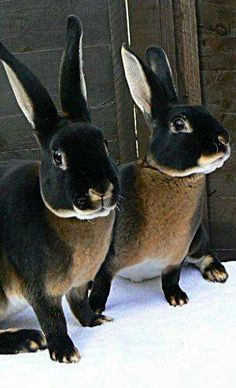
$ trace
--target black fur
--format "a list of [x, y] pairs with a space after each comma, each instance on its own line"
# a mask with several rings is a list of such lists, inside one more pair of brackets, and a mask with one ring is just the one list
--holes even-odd
[[179, 282], [181, 270], [181, 266], [176, 267], [172, 268], [167, 272], [162, 274], [162, 286], [164, 294], [166, 299], [169, 303], [170, 304], [174, 306], [185, 304], [188, 302], [188, 298], [185, 292], [181, 290], [179, 286]]
[[[217, 137], [223, 136], [228, 144], [229, 140], [229, 136], [227, 131], [222, 126], [203, 106], [179, 106], [168, 106], [162, 110], [159, 116], [154, 116], [154, 120], [152, 125], [153, 131], [148, 151], [155, 160], [159, 166], [167, 167], [177, 171], [182, 172], [190, 168], [197, 167], [199, 159], [201, 155], [208, 156], [215, 155], [218, 151], [225, 153], [227, 149], [227, 145], [222, 144]], [[193, 133], [169, 133], [168, 128], [170, 123], [174, 121], [178, 117], [184, 117], [188, 119], [193, 129]]]
[[[109, 271], [110, 262], [112, 267], [112, 262], [115, 256], [114, 239], [111, 244], [105, 260], [98, 272], [96, 276], [95, 280], [93, 284], [91, 293], [89, 297], [89, 303], [91, 307], [96, 313], [101, 314], [105, 309], [106, 303], [109, 295], [114, 274]], [[115, 225], [112, 233], [115, 235]]]
[[0, 334], [0, 354], [15, 354], [25, 352], [35, 352], [39, 350], [43, 350], [47, 348], [46, 340], [42, 333], [38, 330], [34, 330], [28, 329], [27, 330], [21, 329], [12, 330], [14, 331], [6, 331]]
[[[145, 106], [139, 106], [143, 111], [152, 132], [147, 151], [147, 160], [152, 160], [158, 168], [164, 172], [170, 170], [182, 176], [186, 173], [188, 175], [188, 169], [199, 167], [199, 160], [201, 156], [215, 156], [220, 153], [222, 156], [229, 151], [229, 135], [226, 129], [202, 106], [197, 106], [181, 105], [179, 101], [169, 65], [168, 60], [164, 52], [161, 48], [153, 46], [149, 47], [146, 52], [147, 59], [150, 66], [147, 65], [130, 50], [124, 46], [123, 48], [135, 58], [141, 67], [146, 81], [146, 86], [149, 88], [151, 97], [150, 106], [150, 111], [145, 110]], [[184, 130], [176, 131], [173, 130], [173, 124], [177, 118], [181, 118], [190, 128], [189, 133]], [[140, 84], [140, 91], [142, 87], [140, 80], [136, 82]]]
[[[8, 283], [14, 275], [14, 292], [18, 292], [18, 282], [20, 289], [20, 293], [33, 308], [45, 335], [51, 358], [60, 362], [77, 362], [79, 355], [67, 333], [66, 323], [61, 304], [62, 295], [59, 290], [55, 296], [48, 292], [47, 286], [53, 277], [59, 286], [74, 262], [73, 247], [58, 234], [49, 221], [51, 211], [60, 217], [72, 217], [72, 226], [77, 228], [75, 219], [79, 218], [78, 223], [88, 223], [87, 219], [107, 214], [115, 207], [119, 191], [119, 184], [116, 166], [109, 156], [101, 129], [91, 124], [86, 97], [81, 82], [82, 72], [80, 40], [82, 36], [82, 26], [78, 17], [72, 16], [68, 18], [66, 50], [63, 56], [61, 71], [61, 101], [66, 116], [60, 117], [47, 92], [34, 75], [11, 54], [4, 46], [0, 44], [0, 59], [9, 66], [6, 70], [20, 106], [32, 125], [41, 146], [41, 161], [11, 161], [0, 164], [0, 304], [5, 308], [7, 304]], [[0, 353], [15, 353], [33, 350], [31, 340], [38, 343], [42, 335], [36, 331], [21, 330], [14, 333], [4, 332], [0, 334]], [[95, 314], [87, 303], [82, 303], [80, 294], [74, 291], [67, 294], [71, 308], [82, 324], [90, 326], [100, 324], [105, 317]], [[92, 240], [93, 230], [89, 239], [89, 244], [98, 243]], [[53, 223], [57, 224], [61, 218], [56, 217]], [[88, 235], [82, 235], [80, 239], [86, 239]], [[39, 343], [38, 349], [46, 348]], [[83, 298], [87, 291], [86, 284]], [[81, 270], [86, 272], [87, 268]]]
[[72, 118], [90, 122], [91, 118], [86, 98], [81, 87], [82, 80], [83, 64], [80, 60], [77, 49], [82, 39], [83, 31], [82, 26], [78, 18], [72, 15], [68, 18], [67, 35], [67, 40], [64, 54], [61, 66], [60, 89], [60, 94], [63, 111]]
[[[208, 173], [221, 166], [230, 154], [229, 135], [226, 129], [202, 106], [189, 106], [180, 104], [167, 58], [163, 50], [158, 47], [149, 47], [146, 52], [148, 65], [141, 60], [130, 50], [126, 46], [122, 47], [122, 55], [125, 73], [132, 97], [143, 113], [151, 130], [151, 137], [147, 149], [145, 161], [141, 164], [147, 168], [151, 168], [165, 174], [167, 181], [172, 176], [176, 179], [198, 173]], [[228, 276], [224, 267], [210, 250], [208, 237], [201, 221], [202, 216], [201, 212], [202, 195], [197, 206], [193, 223], [193, 242], [191, 235], [187, 250], [190, 245], [188, 256], [194, 264], [199, 267], [204, 277], [209, 280], [222, 282], [226, 281]], [[116, 227], [114, 227], [112, 244], [106, 258], [101, 267], [95, 279], [90, 296], [90, 304], [93, 309], [100, 312], [104, 311], [106, 302], [109, 294], [112, 280], [118, 269], [125, 268], [124, 262], [120, 268], [115, 253]], [[117, 211], [116, 223], [120, 223], [124, 227], [131, 220], [129, 228], [132, 232], [138, 228], [137, 224], [132, 224], [132, 222], [142, 219], [142, 215], [137, 216], [139, 210], [145, 217], [145, 209], [140, 209], [140, 205], [135, 202], [136, 193], [140, 190], [135, 181], [135, 171], [139, 168], [134, 164], [127, 164], [121, 170], [121, 190], [125, 192], [125, 197], [130, 197], [129, 204], [130, 208], [126, 209], [129, 219]], [[188, 299], [186, 294], [181, 290], [178, 284], [181, 270], [181, 266], [177, 265], [163, 271], [162, 280], [164, 293], [169, 303], [176, 305], [187, 303]], [[182, 129], [175, 126], [179, 117], [184, 125]], [[205, 257], [209, 265], [205, 268], [204, 263], [199, 262]], [[206, 161], [206, 166], [201, 165], [202, 158]], [[220, 163], [216, 168], [213, 164], [216, 160]], [[132, 197], [130, 196], [127, 188], [131, 189]], [[167, 202], [166, 206], [174, 206]], [[136, 217], [131, 215], [136, 212]]]

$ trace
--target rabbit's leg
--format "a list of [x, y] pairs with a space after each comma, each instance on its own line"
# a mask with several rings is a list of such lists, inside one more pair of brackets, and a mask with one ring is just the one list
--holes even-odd
[[172, 266], [163, 272], [161, 277], [162, 279], [162, 286], [165, 297], [168, 303], [173, 306], [181, 306], [188, 303], [188, 298], [187, 294], [183, 291], [181, 289], [178, 284], [179, 282], [181, 270], [182, 265], [177, 265], [179, 266]]
[[224, 266], [220, 262], [215, 253], [210, 250], [209, 238], [203, 224], [201, 224], [198, 229], [191, 245], [188, 256], [186, 259], [187, 262], [192, 264], [196, 266], [200, 270], [202, 274], [205, 279], [214, 282], [219, 282], [223, 283], [227, 280], [228, 276]]
[[107, 317], [103, 315], [95, 313], [92, 309], [89, 303], [88, 295], [89, 283], [83, 286], [71, 289], [66, 296], [67, 300], [74, 315], [76, 319], [78, 319], [81, 325], [90, 327], [97, 326], [112, 320], [112, 318]]
[[106, 303], [110, 292], [111, 284], [112, 280], [115, 275], [121, 268], [116, 268], [117, 262], [115, 259], [115, 251], [112, 244], [107, 254], [106, 258], [101, 267], [95, 278], [93, 285], [92, 290], [89, 297], [89, 302], [91, 307], [97, 314], [101, 314], [105, 309]]
[[32, 306], [44, 333], [46, 338], [50, 356], [52, 360], [61, 362], [65, 363], [69, 363], [78, 362], [80, 358], [79, 352], [75, 347], [72, 341], [67, 333], [67, 329], [65, 317], [62, 309], [61, 302], [61, 297], [51, 297], [44, 294], [37, 295], [37, 299], [31, 300], [31, 306]]

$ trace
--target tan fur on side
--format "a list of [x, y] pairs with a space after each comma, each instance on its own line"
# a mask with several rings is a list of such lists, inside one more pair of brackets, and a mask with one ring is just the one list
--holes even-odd
[[126, 267], [141, 263], [147, 259], [158, 260], [162, 265], [163, 269], [172, 266], [180, 264], [188, 252], [191, 241], [201, 221], [202, 197], [204, 187], [205, 179], [203, 175], [194, 175], [189, 177], [179, 178], [169, 177], [154, 169], [145, 167], [139, 162], [135, 162], [124, 168], [122, 180], [123, 184], [122, 193], [125, 198], [122, 212], [118, 213], [115, 245], [116, 257], [112, 264], [111, 272], [115, 273]]
[[[0, 283], [3, 287], [3, 291], [6, 297], [12, 297], [24, 295], [24, 284], [23, 279], [21, 279], [16, 270], [11, 264], [5, 254], [1, 254], [1, 264], [0, 279]], [[6, 308], [8, 303], [7, 301]], [[1, 294], [1, 298], [2, 300], [2, 296]]]

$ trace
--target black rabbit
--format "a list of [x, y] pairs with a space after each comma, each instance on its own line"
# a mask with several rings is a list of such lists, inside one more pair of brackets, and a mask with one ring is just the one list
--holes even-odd
[[224, 267], [210, 249], [208, 236], [202, 223], [202, 207], [205, 182], [205, 175], [222, 166], [230, 155], [229, 136], [224, 127], [202, 106], [181, 105], [177, 95], [167, 57], [162, 49], [157, 47], [150, 47], [146, 53], [149, 66], [145, 64], [129, 49], [122, 47], [122, 56], [126, 79], [133, 99], [143, 113], [152, 131], [145, 160], [124, 165], [121, 170], [121, 192], [124, 197], [123, 211], [117, 213], [113, 234], [113, 240], [105, 261], [96, 277], [90, 297], [91, 307], [96, 311], [103, 312], [109, 292], [111, 282], [116, 273], [137, 281], [161, 275], [163, 291], [168, 302], [174, 306], [187, 303], [188, 297], [178, 286], [182, 264], [186, 261], [195, 264], [208, 281], [225, 282], [228, 276]]
[[41, 161], [9, 161], [0, 165], [0, 320], [10, 315], [15, 297], [20, 297], [30, 304], [35, 312], [44, 334], [37, 330], [12, 329], [0, 331], [0, 354], [13, 354], [21, 352], [31, 352], [48, 347], [52, 360], [68, 363], [78, 362], [80, 355], [67, 333], [66, 322], [61, 304], [62, 296], [66, 296], [72, 311], [81, 324], [87, 326], [97, 325], [107, 321], [106, 317], [95, 314], [91, 309], [86, 298], [89, 281], [93, 279], [106, 255], [110, 244], [116, 204], [119, 191], [119, 184], [117, 170], [108, 153], [101, 129], [91, 124], [87, 102], [85, 81], [82, 66], [82, 24], [76, 16], [70, 16], [68, 20], [66, 44], [62, 59], [60, 79], [60, 91], [62, 108], [65, 115], [60, 117], [46, 90], [34, 75], [10, 53], [4, 46], [0, 43], [0, 57], [19, 105], [32, 127], [41, 148]]

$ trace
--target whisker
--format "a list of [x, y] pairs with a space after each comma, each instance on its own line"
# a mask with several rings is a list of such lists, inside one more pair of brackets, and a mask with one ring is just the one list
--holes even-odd
[[116, 207], [116, 208], [119, 212], [123, 210], [123, 208], [118, 206], [117, 204]]
[[218, 146], [215, 142], [213, 144], [216, 146], [216, 150], [218, 154]]

